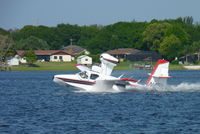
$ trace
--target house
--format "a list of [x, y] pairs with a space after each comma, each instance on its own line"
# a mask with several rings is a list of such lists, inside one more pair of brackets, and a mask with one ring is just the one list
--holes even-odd
[[126, 56], [132, 53], [138, 52], [141, 50], [129, 48], [119, 48], [121, 49], [116, 49], [107, 51], [106, 53], [107, 53], [117, 58], [121, 59], [125, 59], [128, 57]]
[[26, 58], [25, 56], [24, 58], [25, 51], [23, 50], [17, 50], [16, 53], [15, 57], [17, 57], [18, 58], [20, 63], [27, 63]]
[[[35, 50], [34, 52], [38, 59], [38, 61], [59, 62], [70, 62], [74, 60], [74, 56], [72, 52], [73, 51], [61, 50]], [[24, 56], [25, 52], [25, 50], [17, 50], [17, 54], [20, 58], [21, 59], [20, 61], [21, 63], [25, 63], [25, 61], [26, 61]]]
[[9, 60], [7, 60], [7, 64], [10, 66], [17, 65], [19, 65], [19, 58], [18, 60], [17, 56], [14, 57]]
[[195, 62], [199, 62], [200, 60], [200, 53], [196, 52], [198, 53], [188, 54], [186, 54], [186, 55], [179, 58], [180, 63], [184, 64], [187, 63], [194, 64]]
[[80, 56], [77, 58], [77, 64], [91, 65], [92, 63], [92, 58], [88, 56], [84, 55]]
[[71, 45], [64, 47], [63, 50], [73, 51], [74, 55], [79, 55], [77, 54], [83, 53], [87, 55], [91, 53], [90, 52], [83, 48], [79, 46], [75, 45]]
[[73, 60], [72, 56], [73, 57], [71, 52], [64, 50], [36, 50], [35, 53], [38, 58], [38, 60], [43, 61], [59, 62], [71, 62]]
[[162, 59], [162, 56], [156, 52], [152, 51], [140, 51], [127, 55], [127, 60], [132, 61], [157, 61], [158, 59]]

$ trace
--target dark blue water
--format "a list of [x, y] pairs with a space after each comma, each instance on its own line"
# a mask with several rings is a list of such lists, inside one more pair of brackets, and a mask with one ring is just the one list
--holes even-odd
[[[169, 80], [169, 84], [174, 86], [175, 91], [157, 92], [132, 92], [110, 93], [81, 93], [73, 92], [69, 89], [58, 85], [52, 82], [52, 77], [54, 74], [67, 73], [73, 73], [71, 72], [56, 72], [43, 71], [39, 72], [0, 72], [0, 134], [61, 134], [97, 134], [158, 134], [199, 134], [200, 132], [200, 71], [171, 71], [170, 74], [175, 77]], [[143, 82], [145, 82], [147, 76], [145, 71], [116, 71], [112, 74], [119, 77], [123, 72], [126, 77], [134, 76], [134, 78], [139, 79]]]

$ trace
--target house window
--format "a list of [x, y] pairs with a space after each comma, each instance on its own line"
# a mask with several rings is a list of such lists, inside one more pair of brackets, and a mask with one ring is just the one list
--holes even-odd
[[88, 61], [88, 59], [85, 59], [85, 61]]
[[57, 56], [54, 56], [54, 59], [57, 59]]
[[63, 61], [63, 57], [61, 56], [59, 56], [59, 60], [62, 61]]

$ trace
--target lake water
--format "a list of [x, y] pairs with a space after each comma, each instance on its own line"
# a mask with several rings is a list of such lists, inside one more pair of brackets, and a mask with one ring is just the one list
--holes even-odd
[[[10, 72], [0, 72], [0, 134], [66, 134], [118, 134], [196, 134], [200, 133], [200, 71], [170, 71], [170, 75], [174, 77], [168, 80], [169, 85], [168, 91], [138, 92], [100, 93], [73, 92], [73, 90], [56, 84], [51, 81], [54, 74], [73, 73], [75, 72], [45, 71], [26, 71], [18, 72], [12, 71]], [[119, 76], [124, 73], [124, 77], [140, 79], [143, 84], [146, 80], [148, 71], [114, 71], [112, 75]]]

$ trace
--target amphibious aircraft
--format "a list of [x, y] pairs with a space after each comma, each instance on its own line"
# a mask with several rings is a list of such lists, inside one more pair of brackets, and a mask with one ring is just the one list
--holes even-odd
[[99, 91], [97, 90], [105, 91], [116, 90], [114, 91], [129, 90], [140, 90], [152, 88], [165, 88], [165, 87], [167, 83], [167, 79], [171, 77], [168, 74], [169, 62], [165, 60], [160, 59], [155, 66], [152, 71], [150, 75], [145, 84], [141, 84], [139, 80], [132, 79], [128, 78], [123, 78], [122, 76], [118, 77], [115, 77], [111, 75], [113, 68], [119, 63], [118, 59], [106, 53], [102, 53], [100, 57], [101, 64], [99, 66], [95, 65], [94, 65], [90, 68], [84, 65], [80, 64], [75, 64], [75, 66], [81, 71], [75, 74], [64, 74], [56, 75], [53, 77], [53, 81], [59, 84], [78, 89], [81, 89], [87, 91]]

